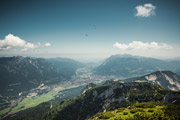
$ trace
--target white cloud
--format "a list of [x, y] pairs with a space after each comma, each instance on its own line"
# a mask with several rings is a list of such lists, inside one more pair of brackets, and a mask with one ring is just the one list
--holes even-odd
[[113, 46], [121, 50], [151, 50], [164, 49], [168, 49], [173, 48], [169, 45], [168, 45], [165, 43], [149, 42], [151, 43], [138, 41], [134, 41], [128, 44], [119, 43], [117, 42], [113, 44]]
[[39, 46], [32, 43], [26, 43], [23, 49], [21, 50], [24, 52], [30, 49], [33, 49], [38, 47]]
[[44, 46], [47, 47], [51, 46], [51, 44], [49, 43], [45, 43]]
[[4, 50], [9, 49], [12, 47], [23, 47], [26, 43], [27, 42], [18, 37], [11, 34], [8, 34], [7, 37], [6, 35], [4, 40], [0, 40], [0, 50]]
[[36, 44], [27, 42], [24, 40], [23, 40], [17, 36], [12, 35], [14, 34], [9, 34], [2, 40], [0, 40], [0, 50], [5, 50], [9, 49], [13, 47], [19, 47], [23, 48], [22, 51], [24, 52], [30, 49], [33, 49], [43, 47], [48, 47], [52, 45], [50, 43], [46, 43], [43, 45], [39, 42]]
[[36, 45], [32, 43], [25, 43], [27, 44], [23, 47], [25, 48], [21, 50], [24, 52], [28, 50], [31, 49], [33, 49], [43, 47], [48, 47], [52, 45], [50, 43], [46, 43], [43, 45], [39, 42], [38, 41], [37, 45]]
[[144, 4], [144, 6], [142, 5], [136, 6], [137, 13], [136, 16], [143, 17], [148, 17], [156, 15], [155, 14], [155, 12], [156, 6], [154, 6], [151, 4]]

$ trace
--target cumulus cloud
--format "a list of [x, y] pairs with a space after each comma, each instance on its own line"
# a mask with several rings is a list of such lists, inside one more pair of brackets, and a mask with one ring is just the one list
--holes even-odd
[[23, 47], [25, 48], [21, 50], [24, 52], [28, 50], [31, 49], [32, 49], [44, 47], [48, 47], [52, 45], [50, 43], [46, 43], [42, 45], [39, 41], [37, 44], [29, 43], [25, 43], [27, 44]]
[[30, 49], [33, 49], [38, 47], [39, 46], [32, 43], [26, 43], [23, 49], [21, 50], [24, 52]]
[[134, 41], [128, 44], [119, 43], [117, 42], [113, 44], [114, 47], [119, 49], [122, 50], [150, 50], [154, 49], [152, 50], [163, 49], [170, 49], [171, 47], [172, 46], [168, 45], [165, 43], [149, 42], [151, 43], [138, 41]]
[[51, 46], [51, 44], [49, 43], [45, 43], [44, 46], [47, 47]]
[[0, 40], [0, 50], [5, 50], [9, 49], [13, 47], [19, 47], [23, 48], [22, 51], [24, 52], [30, 49], [40, 48], [41, 47], [48, 47], [52, 45], [50, 43], [46, 43], [43, 45], [42, 46], [40, 42], [39, 42], [36, 44], [27, 42], [24, 40], [23, 40], [17, 36], [12, 35], [14, 34], [9, 34], [2, 40]]
[[142, 5], [136, 6], [137, 13], [136, 16], [143, 17], [148, 17], [156, 15], [155, 14], [155, 12], [156, 6], [154, 6], [151, 4], [146, 4]]
[[9, 35], [5, 36], [4, 40], [0, 40], [0, 50], [4, 50], [9, 49], [12, 47], [23, 47], [26, 43], [27, 42], [18, 37], [11, 34], [7, 34]]

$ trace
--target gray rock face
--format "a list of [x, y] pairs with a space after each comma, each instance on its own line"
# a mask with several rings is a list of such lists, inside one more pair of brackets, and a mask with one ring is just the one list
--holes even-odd
[[113, 96], [113, 90], [114, 89], [110, 88], [106, 90], [99, 95], [99, 98], [107, 98], [111, 96], [112, 94]]
[[180, 91], [180, 77], [179, 75], [174, 73], [170, 71], [157, 71], [152, 73], [141, 77], [135, 78], [133, 79], [132, 77], [131, 81], [146, 81], [159, 84], [159, 85], [168, 90], [176, 91]]
[[[123, 107], [127, 107], [134, 103], [139, 102], [157, 101], [172, 102], [180, 98], [179, 96], [180, 94], [179, 92], [173, 92], [173, 91], [169, 93], [169, 91], [164, 89], [159, 85], [155, 83], [145, 82], [136, 82], [122, 83], [116, 82], [109, 85], [107, 85], [97, 86], [87, 90], [84, 94], [81, 94], [80, 99], [78, 99], [62, 111], [57, 114], [61, 117], [66, 118], [66, 115], [63, 113], [68, 113], [72, 111], [76, 111], [76, 115], [75, 113], [72, 118], [75, 119], [83, 120], [98, 113], [99, 112], [104, 112], [109, 110], [113, 110], [117, 108]], [[79, 110], [75, 108], [80, 108], [80, 110]]]
[[93, 91], [93, 96], [96, 97], [97, 97], [98, 94], [96, 90]]

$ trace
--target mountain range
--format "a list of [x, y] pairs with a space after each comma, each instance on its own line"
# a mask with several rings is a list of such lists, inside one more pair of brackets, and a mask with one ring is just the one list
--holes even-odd
[[44, 82], [46, 83], [50, 82], [49, 83], [61, 81], [65, 80], [66, 78], [70, 78], [75, 72], [76, 69], [83, 66], [82, 64], [76, 61], [71, 59], [61, 58], [44, 59], [40, 58], [34, 58], [26, 57], [16, 56], [14, 57], [4, 57], [0, 58], [0, 79], [1, 77], [0, 83], [1, 87], [0, 85], [1, 92], [8, 89], [11, 91], [10, 89], [13, 89], [12, 86], [19, 86], [28, 88], [30, 87], [31, 88], [35, 86], [39, 85]]
[[[150, 111], [157, 117], [162, 117], [166, 112], [165, 108], [174, 109], [178, 113], [180, 113], [178, 110], [180, 103], [180, 94], [178, 86], [180, 83], [179, 75], [169, 71], [157, 71], [150, 74], [143, 76], [129, 79], [121, 80], [110, 80], [98, 85], [91, 83], [88, 84], [77, 97], [76, 97], [62, 101], [56, 106], [52, 108], [49, 107], [49, 102], [44, 103], [39, 105], [30, 111], [23, 114], [25, 115], [19, 114], [15, 115], [12, 119], [20, 119], [27, 120], [31, 119], [48, 120], [60, 120], [58, 119], [67, 120], [78, 120], [95, 119], [96, 117], [100, 119], [107, 119], [115, 117], [123, 119], [115, 114], [117, 112], [112, 112], [110, 116], [106, 117], [110, 110], [111, 111], [119, 111], [119, 114], [123, 114], [127, 111], [130, 116], [125, 116], [129, 119], [135, 119], [132, 117], [137, 117], [136, 112], [139, 112], [139, 106], [136, 110], [137, 104], [135, 103], [143, 103], [141, 104], [148, 107], [143, 108], [141, 107], [145, 111], [153, 108], [154, 111]], [[161, 107], [162, 113], [157, 115], [156, 107], [151, 104], [154, 104]], [[145, 114], [143, 111], [143, 114], [148, 118], [154, 117], [150, 113]], [[35, 115], [35, 118], [32, 114], [36, 113], [37, 111], [40, 112], [41, 116]], [[174, 113], [168, 113], [169, 117], [173, 115], [174, 117]], [[170, 104], [176, 104], [175, 108]], [[133, 107], [133, 109], [129, 109], [129, 105]], [[44, 105], [46, 110], [42, 111]], [[132, 114], [131, 111], [136, 111]], [[168, 105], [164, 103], [171, 103]], [[126, 107], [127, 110], [123, 111]], [[177, 84], [171, 84], [175, 82]], [[153, 101], [155, 103], [150, 103]], [[171, 89], [174, 87], [175, 89]]]
[[[1, 106], [0, 107], [3, 112], [2, 116], [6, 119], [19, 119], [28, 120], [32, 119], [47, 120], [72, 120], [101, 119], [115, 119], [114, 116], [119, 117], [114, 113], [123, 114], [128, 114], [130, 118], [127, 119], [133, 119], [134, 115], [140, 117], [135, 113], [130, 112], [137, 108], [138, 103], [146, 102], [143, 105], [156, 104], [158, 107], [172, 109], [170, 104], [177, 104], [174, 108], [178, 114], [179, 113], [178, 108], [180, 104], [180, 75], [178, 74], [180, 69], [180, 61], [166, 61], [157, 59], [126, 55], [113, 55], [105, 60], [103, 63], [95, 67], [91, 70], [87, 69], [86, 65], [72, 59], [64, 58], [51, 58], [47, 59], [16, 56], [12, 57], [0, 57], [0, 102]], [[19, 102], [26, 98], [34, 99], [34, 96], [29, 96], [29, 93], [34, 94], [36, 93], [31, 90], [37, 90], [47, 88], [48, 91], [37, 93], [36, 94], [40, 96], [55, 89], [50, 89], [50, 86], [55, 85], [61, 85], [55, 87], [58, 89], [62, 87], [61, 83], [71, 83], [72, 86], [77, 81], [82, 81], [78, 87], [79, 88], [72, 88], [66, 91], [60, 91], [53, 95], [53, 100], [42, 103], [32, 108], [14, 114], [10, 107], [10, 111], [4, 112], [3, 110], [9, 106], [12, 106], [14, 98], [18, 102], [13, 106], [18, 106]], [[83, 80], [86, 84], [88, 80], [96, 77], [99, 79], [108, 77], [109, 76], [116, 76], [111, 79], [98, 84], [90, 83], [84, 88]], [[152, 112], [156, 117], [157, 112], [157, 108], [153, 106], [154, 112]], [[22, 108], [35, 103], [31, 102], [23, 105]], [[165, 109], [162, 109], [160, 117], [164, 116]], [[84, 68], [80, 70], [79, 75], [76, 73], [78, 68]], [[146, 116], [150, 116], [152, 113], [148, 114], [140, 113]], [[52, 101], [56, 102], [52, 107]], [[148, 111], [148, 107], [143, 110]], [[83, 74], [84, 70], [88, 71]], [[33, 115], [38, 112], [38, 115]], [[153, 104], [149, 101], [155, 102]], [[164, 103], [171, 103], [167, 105]], [[167, 114], [171, 116], [171, 113]], [[7, 118], [6, 115], [10, 115]]]
[[[50, 120], [85, 120], [90, 118], [98, 113], [111, 111], [114, 110], [121, 108], [126, 108], [138, 102], [140, 103], [143, 102], [147, 102], [151, 101], [158, 102], [164, 102], [176, 104], [178, 105], [180, 100], [180, 92], [169, 91], [163, 88], [159, 85], [155, 83], [143, 82], [126, 82], [124, 83], [120, 82], [122, 81], [118, 82], [117, 81], [112, 84], [96, 85], [91, 84], [86, 87], [86, 88], [90, 88], [84, 92], [83, 92], [78, 96], [72, 99], [69, 99], [62, 102], [58, 105], [40, 114], [43, 116], [37, 116], [39, 117], [35, 118], [31, 115], [30, 119], [28, 115], [22, 116], [22, 114], [20, 118], [17, 116], [15, 117], [19, 119], [29, 120], [29, 119]], [[102, 117], [101, 119], [106, 119]]]
[[0, 109], [2, 109], [8, 105], [12, 104], [11, 103], [10, 101], [14, 99], [18, 98], [21, 96], [26, 96], [29, 92], [30, 90], [35, 88], [40, 87], [47, 85], [51, 85], [58, 84], [64, 81], [70, 81], [72, 76], [75, 74], [76, 69], [83, 66], [84, 65], [72, 59], [60, 58], [45, 59], [41, 58], [35, 58], [27, 57], [15, 56], [13, 57], [1, 57], [0, 60], [0, 98], [1, 98], [0, 102], [1, 104]]
[[140, 76], [151, 73], [157, 71], [166, 71], [164, 70], [171, 71], [176, 73], [180, 73], [180, 61], [176, 60], [177, 61], [167, 61], [153, 58], [149, 58], [145, 57], [135, 56], [128, 55], [124, 54], [126, 55], [114, 55], [106, 59], [101, 65], [97, 66], [94, 70], [95, 74], [104, 75], [108, 76], [111, 75], [117, 76], [123, 79], [133, 77]]

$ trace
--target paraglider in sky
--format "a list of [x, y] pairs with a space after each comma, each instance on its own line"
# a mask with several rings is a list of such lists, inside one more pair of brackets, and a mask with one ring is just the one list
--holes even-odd
[[97, 24], [95, 24], [93, 25], [95, 29], [97, 28]]
[[87, 32], [85, 35], [86, 36], [88, 36]]

